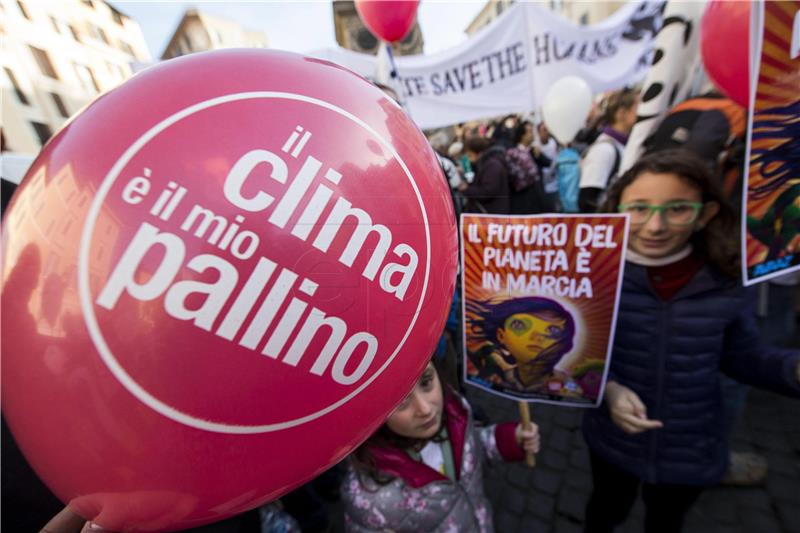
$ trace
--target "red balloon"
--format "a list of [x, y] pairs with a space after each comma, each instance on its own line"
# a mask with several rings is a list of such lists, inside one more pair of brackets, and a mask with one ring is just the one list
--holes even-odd
[[705, 69], [712, 81], [724, 94], [743, 107], [749, 107], [750, 82], [749, 77], [749, 43], [751, 2], [741, 1], [711, 0], [707, 6], [701, 24], [700, 37], [701, 52]]
[[404, 38], [408, 33], [414, 24], [419, 0], [355, 0], [355, 6], [362, 21], [365, 25], [374, 35], [387, 42], [395, 42]]
[[151, 67], [95, 101], [47, 144], [16, 193], [3, 225], [2, 396], [4, 414], [23, 452], [48, 486], [78, 512], [111, 530], [187, 528], [221, 519], [275, 498], [335, 464], [372, 433], [410, 388], [436, 347], [453, 293], [457, 256], [455, 221], [448, 191], [435, 156], [421, 132], [394, 102], [358, 75], [327, 62], [275, 51], [231, 50], [190, 55]]

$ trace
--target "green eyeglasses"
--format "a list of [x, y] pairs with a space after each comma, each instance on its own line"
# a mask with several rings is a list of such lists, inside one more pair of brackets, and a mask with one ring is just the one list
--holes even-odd
[[642, 225], [647, 223], [657, 210], [662, 221], [667, 224], [675, 226], [687, 226], [692, 224], [696, 221], [701, 210], [704, 204], [698, 202], [676, 201], [667, 203], [660, 205], [653, 205], [641, 202], [636, 202], [625, 204], [620, 204], [617, 209], [621, 213], [626, 213], [630, 215], [631, 224], [636, 225]]

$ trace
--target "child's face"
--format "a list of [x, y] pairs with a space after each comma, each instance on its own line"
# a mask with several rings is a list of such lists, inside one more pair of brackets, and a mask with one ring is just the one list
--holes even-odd
[[562, 338], [566, 320], [554, 316], [551, 320], [538, 317], [528, 313], [517, 313], [507, 318], [503, 328], [498, 329], [496, 333], [498, 340], [518, 362], [523, 363], [531, 361], [544, 351], [550, 348]]
[[400, 436], [419, 439], [428, 439], [436, 435], [440, 429], [444, 402], [442, 388], [435, 368], [430, 362], [412, 391], [394, 411], [387, 420], [386, 424], [390, 430]]
[[[715, 202], [708, 202], [703, 207], [694, 223], [682, 226], [669, 224], [659, 212], [654, 212], [644, 224], [631, 224], [628, 245], [630, 249], [646, 257], [655, 258], [665, 257], [677, 252], [685, 247], [694, 231], [701, 228], [716, 215], [719, 205]], [[675, 174], [669, 173], [656, 173], [644, 172], [635, 179], [623, 192], [620, 200], [620, 204], [641, 203], [652, 205], [662, 205], [672, 202], [702, 202], [701, 192]]]

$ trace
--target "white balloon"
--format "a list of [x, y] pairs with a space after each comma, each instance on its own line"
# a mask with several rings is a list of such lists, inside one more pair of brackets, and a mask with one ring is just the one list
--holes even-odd
[[576, 135], [584, 126], [592, 105], [592, 95], [590, 87], [582, 78], [575, 76], [566, 76], [553, 83], [546, 93], [542, 109], [543, 120], [548, 129], [561, 144], [565, 145], [572, 141]]

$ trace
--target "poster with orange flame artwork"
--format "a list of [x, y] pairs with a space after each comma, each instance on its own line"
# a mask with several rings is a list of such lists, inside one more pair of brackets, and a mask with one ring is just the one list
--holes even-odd
[[599, 405], [607, 374], [617, 313], [627, 239], [627, 215], [547, 215], [505, 216], [464, 214], [462, 218], [462, 300], [464, 319], [464, 382], [508, 398], [586, 407]]
[[743, 193], [743, 218], [747, 223], [742, 225], [743, 277], [746, 286], [783, 274], [800, 269], [800, 1], [754, 2], [752, 10], [758, 9], [760, 17], [755, 17], [755, 31], [757, 86], [750, 108], [750, 124], [748, 140], [748, 174]]

